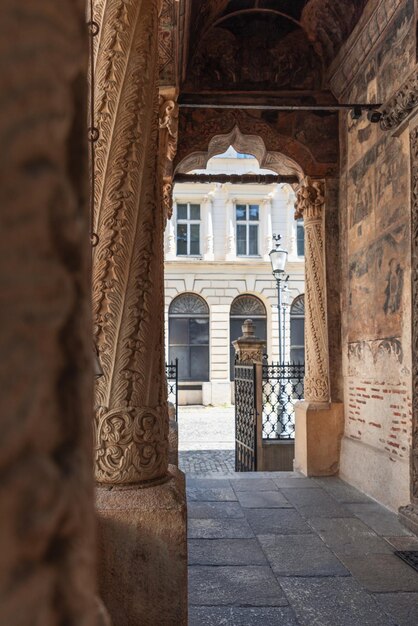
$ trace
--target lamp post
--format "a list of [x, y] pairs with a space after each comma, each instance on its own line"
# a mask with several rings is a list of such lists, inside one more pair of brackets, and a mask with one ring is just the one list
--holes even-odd
[[284, 332], [282, 326], [282, 313], [284, 314], [284, 309], [282, 312], [283, 303], [283, 291], [289, 276], [285, 276], [285, 270], [288, 254], [288, 252], [281, 247], [280, 242], [282, 238], [280, 234], [274, 234], [273, 238], [275, 242], [275, 248], [271, 250], [269, 254], [272, 268], [272, 272], [277, 284], [278, 294], [278, 312], [279, 334], [279, 362], [281, 366], [284, 361], [284, 351], [283, 340]]

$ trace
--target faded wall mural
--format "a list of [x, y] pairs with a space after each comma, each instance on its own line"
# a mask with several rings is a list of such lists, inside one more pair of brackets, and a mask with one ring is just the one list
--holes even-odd
[[[381, 130], [379, 124], [371, 124], [365, 116], [358, 120], [352, 120], [350, 115], [344, 115], [341, 148], [341, 175], [343, 180], [340, 204], [344, 259], [342, 275], [347, 277], [343, 292], [343, 347], [345, 362], [345, 380], [346, 440], [367, 444], [367, 450], [343, 445], [342, 462], [343, 473], [394, 509], [408, 499], [409, 461], [411, 435], [411, 334], [410, 287], [410, 211], [409, 130], [397, 136]], [[416, 58], [414, 0], [406, 0], [392, 17], [386, 29], [384, 46], [377, 38], [374, 48], [365, 55], [362, 66], [344, 94], [345, 101], [385, 102], [406, 80], [413, 70]], [[377, 481], [373, 487], [367, 485], [367, 474], [375, 472], [381, 462]], [[362, 460], [358, 470], [354, 465], [357, 453]], [[385, 468], [383, 460], [388, 457], [394, 463]], [[369, 23], [364, 26], [365, 30], [376, 27]]]

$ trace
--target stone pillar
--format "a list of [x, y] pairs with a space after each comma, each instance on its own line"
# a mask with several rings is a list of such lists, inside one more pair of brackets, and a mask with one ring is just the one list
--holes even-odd
[[211, 191], [204, 199], [203, 206], [204, 228], [204, 244], [203, 259], [206, 261], [214, 261], [214, 249], [213, 226], [213, 218], [212, 214], [213, 206], [213, 196]]
[[166, 254], [165, 256], [166, 260], [174, 260], [176, 256], [176, 241], [175, 230], [174, 217], [173, 216], [167, 221], [166, 230]]
[[4, 62], [0, 76], [0, 134], [2, 150], [0, 173], [0, 386], [0, 467], [1, 477], [0, 500], [0, 624], [5, 626], [42, 625], [97, 626], [94, 491], [91, 442], [92, 428], [93, 381], [89, 259], [90, 253], [87, 196], [86, 86], [88, 38], [83, 3], [47, 0], [19, 4], [6, 0], [0, 4], [0, 46]]
[[297, 194], [295, 219], [304, 218], [305, 235], [305, 400], [296, 405], [295, 456], [295, 468], [310, 476], [315, 475], [332, 475], [338, 471], [339, 464], [340, 442], [343, 432], [343, 420], [342, 403], [331, 403], [330, 395], [326, 284], [325, 243], [324, 238], [325, 187], [324, 182], [305, 179]]
[[163, 235], [166, 216], [161, 200], [161, 171], [159, 155], [159, 130], [161, 126], [161, 103], [158, 99], [157, 76], [158, 2], [154, 0], [131, 1], [110, 0], [106, 3], [96, 0], [94, 18], [101, 28], [95, 53], [95, 118], [99, 133], [96, 149], [95, 229], [100, 239], [95, 251], [93, 273], [93, 308], [97, 342], [104, 375], [97, 383], [95, 429], [95, 466], [98, 489], [97, 504], [100, 522], [99, 579], [101, 593], [115, 626], [187, 624], [186, 512], [183, 474], [174, 468], [168, 469], [168, 436], [169, 426], [164, 365], [163, 284]]
[[234, 214], [235, 208], [235, 200], [229, 198], [226, 203], [226, 250], [225, 261], [232, 261], [236, 259], [236, 252], [235, 229], [235, 218]]
[[263, 233], [264, 239], [263, 252], [263, 256], [265, 261], [270, 262], [269, 254], [273, 247], [272, 215], [272, 198], [270, 194], [268, 197], [264, 199], [262, 206], [263, 212]]

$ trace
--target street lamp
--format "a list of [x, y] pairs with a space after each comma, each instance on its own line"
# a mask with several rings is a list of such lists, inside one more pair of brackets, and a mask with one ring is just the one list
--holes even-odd
[[285, 276], [285, 270], [288, 254], [288, 252], [281, 247], [280, 242], [282, 238], [280, 234], [274, 234], [273, 238], [275, 242], [275, 248], [271, 250], [269, 254], [272, 268], [272, 272], [277, 284], [278, 292], [278, 312], [279, 334], [279, 362], [282, 366], [284, 358], [282, 324], [282, 297], [283, 283], [287, 282], [289, 276]]

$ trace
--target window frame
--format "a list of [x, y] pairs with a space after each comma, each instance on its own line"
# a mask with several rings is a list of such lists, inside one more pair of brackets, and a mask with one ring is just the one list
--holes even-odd
[[[289, 352], [291, 357], [293, 350], [303, 350], [304, 357], [303, 362], [299, 362], [302, 364], [306, 363], [305, 362], [306, 350], [304, 341], [303, 345], [299, 344], [292, 344], [292, 320], [303, 320], [303, 324], [304, 336], [305, 338], [305, 294], [301, 294], [295, 297], [291, 305], [290, 310], [289, 321], [290, 319], [289, 336], [290, 340], [289, 345]], [[292, 309], [298, 301], [303, 301], [304, 310], [303, 314], [299, 313], [292, 313]], [[290, 362], [295, 362], [293, 358]]]
[[[185, 202], [176, 201], [176, 256], [184, 258], [188, 257], [195, 258], [201, 258], [201, 210], [202, 206], [200, 202], [195, 202], [183, 201]], [[186, 226], [186, 246], [187, 250], [186, 253], [179, 253], [178, 248], [178, 226], [182, 224]], [[190, 253], [191, 241], [191, 225], [199, 225], [199, 235], [198, 239], [199, 247], [199, 253]], [[199, 207], [199, 218], [198, 220], [190, 218], [191, 206], [193, 205]], [[185, 205], [187, 208], [187, 218], [178, 218], [178, 206]]]
[[[190, 383], [210, 382], [210, 311], [206, 301], [202, 297], [192, 293], [184, 293], [179, 295], [171, 301], [168, 313], [168, 343], [169, 359], [173, 359], [171, 352], [172, 349], [181, 348], [187, 349], [187, 363], [188, 377], [179, 377], [179, 382]], [[186, 295], [191, 296], [202, 301], [206, 309], [205, 312], [172, 312], [170, 311], [176, 299]], [[205, 367], [206, 371], [205, 376], [198, 378], [193, 377], [191, 364], [193, 348], [197, 347], [206, 348], [205, 361]], [[191, 322], [198, 319], [207, 321], [207, 343], [191, 343]], [[187, 320], [187, 343], [172, 343], [172, 325], [177, 320]]]
[[[296, 253], [299, 258], [304, 258], [305, 256], [305, 230], [304, 223], [303, 219], [299, 219], [297, 220], [296, 221]], [[303, 231], [303, 254], [299, 254], [299, 246], [300, 240], [299, 235], [299, 231]]]
[[[235, 221], [236, 255], [239, 258], [260, 258], [260, 226], [261, 222], [260, 218], [261, 208], [260, 204], [249, 202], [235, 202], [235, 213], [234, 217]], [[238, 251], [238, 226], [245, 226], [245, 235], [246, 253], [241, 255]], [[250, 242], [250, 226], [257, 226], [257, 236], [256, 240], [257, 250], [256, 254], [249, 254]], [[237, 220], [237, 208], [245, 205], [246, 211], [246, 215], [245, 220]], [[258, 220], [251, 220], [249, 217], [249, 211], [250, 207], [258, 207]]]

